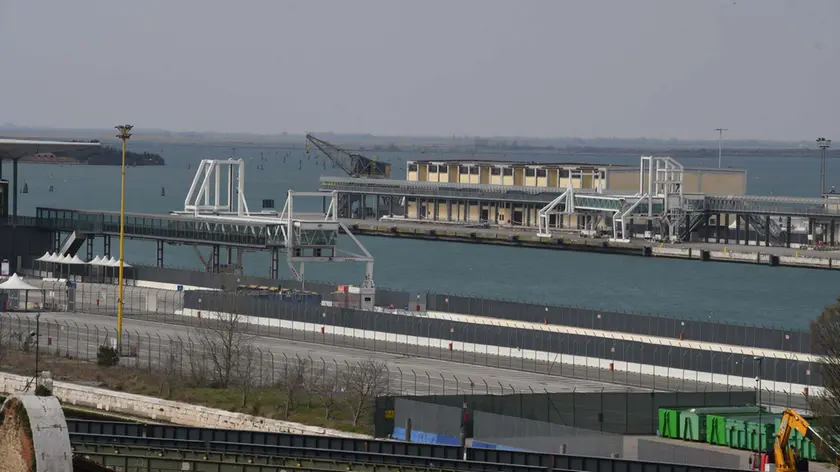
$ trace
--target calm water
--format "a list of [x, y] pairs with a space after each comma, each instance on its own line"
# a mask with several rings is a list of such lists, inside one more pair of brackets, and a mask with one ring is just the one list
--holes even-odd
[[[803, 328], [840, 294], [840, 272], [641, 258], [632, 257], [378, 238], [361, 238], [376, 259], [375, 280], [383, 287], [480, 295], [708, 319]], [[20, 214], [34, 215], [37, 206], [109, 210], [119, 210], [119, 167], [20, 165], [20, 179], [28, 184], [29, 194], [21, 195]], [[161, 213], [183, 208], [183, 201], [201, 158], [229, 158], [234, 151], [228, 146], [178, 145], [133, 142], [132, 150], [158, 152], [167, 159], [168, 166], [129, 168], [127, 178], [127, 211]], [[307, 159], [300, 144], [297, 149], [246, 147], [239, 144], [235, 156], [247, 158], [246, 193], [250, 208], [257, 209], [264, 198], [274, 198], [279, 210], [287, 189], [315, 190], [321, 174], [340, 175], [329, 165], [323, 168], [323, 157]], [[753, 158], [724, 158], [724, 165], [748, 170], [748, 193], [805, 196], [813, 195], [818, 187], [819, 161], [815, 159]], [[361, 264], [309, 264], [306, 269], [307, 279], [356, 283], [364, 275]], [[638, 164], [638, 156], [617, 156], [577, 155], [565, 157], [508, 155], [507, 159]], [[167, 246], [164, 259], [167, 266], [198, 268], [201, 263], [190, 248]], [[129, 240], [126, 260], [130, 263], [155, 265], [155, 244]], [[268, 254], [256, 252], [248, 254], [244, 262], [249, 273], [267, 276], [269, 268]], [[377, 158], [391, 161], [393, 174], [398, 178], [405, 175], [405, 155], [397, 153], [377, 153]], [[716, 159], [693, 159], [682, 162], [690, 167], [717, 166]], [[840, 163], [829, 161], [827, 176], [840, 175]], [[5, 165], [3, 176], [11, 177], [11, 165]], [[96, 245], [97, 254], [103, 253], [101, 244]], [[261, 163], [260, 152], [269, 159]], [[281, 277], [289, 276], [281, 266]]]

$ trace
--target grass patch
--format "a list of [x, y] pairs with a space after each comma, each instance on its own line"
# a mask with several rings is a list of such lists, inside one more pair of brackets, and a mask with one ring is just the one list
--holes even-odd
[[[182, 380], [175, 381], [173, 390], [169, 392], [165, 376], [158, 373], [129, 367], [123, 364], [113, 367], [106, 367], [72, 358], [41, 353], [39, 370], [50, 371], [55, 381], [64, 381], [124, 392], [151, 396], [274, 419], [283, 419], [286, 396], [282, 387], [249, 388], [246, 403], [242, 405], [243, 390], [239, 388], [215, 388], [191, 386]], [[288, 421], [351, 432], [373, 434], [372, 415], [361, 416], [358, 426], [353, 426], [352, 415], [348, 402], [339, 396], [336, 406], [330, 411], [330, 417], [326, 418], [320, 395], [301, 392], [294, 396], [295, 402], [291, 405]], [[11, 351], [6, 353], [0, 365], [0, 370], [21, 375], [33, 375], [35, 356], [32, 352]]]

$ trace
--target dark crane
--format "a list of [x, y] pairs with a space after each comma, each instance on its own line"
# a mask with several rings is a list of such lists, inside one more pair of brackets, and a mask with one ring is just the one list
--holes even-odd
[[390, 164], [377, 161], [341, 148], [330, 143], [319, 139], [310, 134], [306, 134], [306, 152], [310, 153], [310, 144], [325, 154], [334, 163], [352, 177], [357, 178], [361, 177], [366, 178], [386, 178], [390, 177]]

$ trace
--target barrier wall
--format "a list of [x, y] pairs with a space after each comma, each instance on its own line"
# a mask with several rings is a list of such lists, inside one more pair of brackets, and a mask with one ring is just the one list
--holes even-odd
[[[570, 306], [530, 303], [460, 295], [402, 291], [377, 287], [376, 305], [415, 309], [418, 304], [422, 309], [506, 319], [542, 322], [567, 326], [603, 329], [611, 331], [677, 338], [682, 334], [687, 339], [701, 341], [794, 352], [811, 353], [812, 349], [810, 332], [806, 331], [760, 326], [732, 324], [698, 319], [682, 319], [664, 316], [629, 313], [612, 310], [601, 310]], [[300, 282], [290, 280], [200, 272], [181, 269], [134, 266], [132, 275], [138, 280], [161, 282], [178, 285], [219, 289], [234, 289], [238, 284], [275, 285], [300, 288]], [[305, 288], [327, 296], [336, 289], [337, 283], [307, 282]]]
[[690, 348], [678, 343], [665, 347], [637, 341], [527, 329], [477, 324], [396, 313], [375, 312], [327, 307], [303, 307], [289, 302], [227, 293], [191, 291], [184, 294], [184, 315], [197, 317], [202, 307], [222, 307], [219, 311], [248, 318], [248, 323], [279, 326], [346, 336], [378, 339], [418, 346], [428, 346], [460, 352], [511, 357], [557, 364], [562, 376], [562, 364], [585, 362], [594, 367], [615, 372], [647, 372], [660, 376], [751, 388], [755, 385], [755, 378], [760, 377], [766, 386], [777, 391], [802, 392], [809, 387], [822, 384], [821, 372], [810, 362], [788, 359], [771, 358], [758, 362], [750, 352], [718, 352], [697, 348]]

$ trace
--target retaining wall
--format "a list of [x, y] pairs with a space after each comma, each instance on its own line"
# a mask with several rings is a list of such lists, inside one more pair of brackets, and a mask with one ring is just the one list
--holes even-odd
[[[228, 429], [301, 434], [311, 434], [342, 437], [368, 438], [368, 436], [248, 415], [179, 402], [63, 382], [53, 382], [53, 393], [62, 403], [89, 408], [182, 425], [222, 429]], [[0, 372], [0, 388], [4, 394], [12, 394], [24, 391], [27, 383], [32, 378]]]

